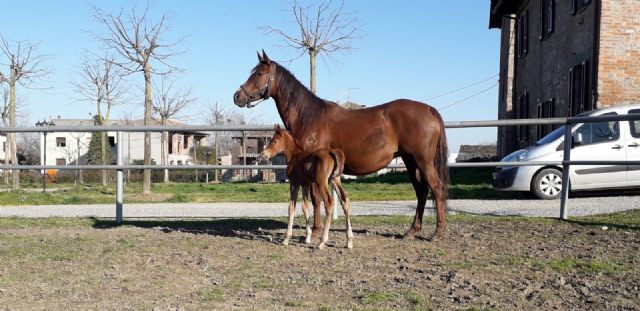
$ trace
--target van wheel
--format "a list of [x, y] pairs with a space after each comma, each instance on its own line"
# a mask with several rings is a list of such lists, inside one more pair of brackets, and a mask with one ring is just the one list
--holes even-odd
[[542, 170], [536, 174], [533, 180], [532, 185], [532, 191], [535, 196], [540, 199], [550, 200], [554, 199], [558, 199], [561, 195], [562, 189], [562, 176], [560, 171], [556, 169], [551, 168], [547, 168]]

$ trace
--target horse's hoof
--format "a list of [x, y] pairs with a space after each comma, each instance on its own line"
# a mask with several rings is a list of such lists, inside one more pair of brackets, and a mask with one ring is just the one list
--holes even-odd
[[289, 240], [287, 239], [283, 241], [282, 244], [282, 245], [286, 245], [284, 246], [289, 245]]
[[326, 246], [324, 242], [321, 243], [316, 247], [321, 250], [325, 248]]
[[315, 239], [320, 237], [323, 231], [321, 227], [317, 228], [315, 228], [312, 230], [311, 239]]
[[305, 240], [305, 244], [310, 244], [311, 242], [311, 237], [307, 237]]
[[415, 230], [412, 228], [410, 229], [404, 233], [403, 238], [406, 239], [414, 239], [416, 234], [416, 230]]
[[352, 241], [348, 241], [347, 246], [348, 249], [352, 249], [353, 247], [353, 243]]

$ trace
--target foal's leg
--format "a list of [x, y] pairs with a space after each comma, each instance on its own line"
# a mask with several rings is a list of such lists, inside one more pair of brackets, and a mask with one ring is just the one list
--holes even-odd
[[333, 209], [333, 199], [328, 189], [327, 180], [326, 178], [323, 178], [321, 183], [315, 182], [312, 187], [317, 187], [318, 191], [322, 198], [325, 208], [326, 213], [325, 218], [325, 222], [321, 242], [318, 246], [319, 249], [323, 249], [328, 239], [329, 232], [331, 221]]
[[311, 199], [313, 207], [314, 221], [312, 229], [312, 239], [313, 239], [319, 236], [322, 228], [322, 224], [321, 203], [321, 196], [318, 192], [316, 187], [310, 186]]
[[311, 231], [308, 202], [310, 187], [308, 186], [303, 186], [302, 189], [302, 200], [303, 198], [302, 204], [302, 208], [305, 219], [306, 225], [306, 232], [305, 243], [307, 244], [311, 243], [312, 229]]
[[292, 230], [295, 214], [295, 207], [299, 189], [300, 185], [290, 184], [290, 201], [288, 209], [288, 216], [289, 216], [287, 229], [284, 241], [283, 240], [283, 245], [288, 245], [290, 239], [292, 235]]
[[331, 182], [334, 189], [338, 194], [340, 201], [342, 207], [344, 212], [346, 225], [347, 245], [349, 249], [353, 248], [353, 237], [354, 237], [350, 220], [350, 216], [351, 212], [350, 202], [347, 194], [344, 190], [341, 184], [341, 181], [339, 176], [331, 178]]
[[407, 156], [403, 156], [402, 158], [404, 162], [417, 198], [417, 202], [416, 213], [411, 228], [404, 233], [405, 238], [411, 238], [415, 237], [415, 234], [421, 230], [422, 221], [428, 192], [428, 188], [423, 179], [421, 172], [418, 168], [413, 157]]

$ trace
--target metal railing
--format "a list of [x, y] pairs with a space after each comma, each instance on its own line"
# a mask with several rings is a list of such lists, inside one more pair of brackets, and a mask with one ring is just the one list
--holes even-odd
[[[123, 149], [120, 143], [122, 139], [122, 132], [151, 132], [176, 131], [187, 132], [191, 131], [210, 132], [216, 131], [229, 132], [272, 131], [274, 126], [259, 125], [225, 126], [199, 125], [170, 126], [47, 126], [23, 127], [0, 127], [0, 133], [19, 133], [84, 132], [102, 132], [107, 131], [116, 132], [117, 140], [116, 148], [117, 160], [116, 165], [83, 165], [79, 166], [57, 165], [5, 165], [1, 168], [8, 170], [116, 170], [116, 222], [121, 223], [124, 195], [124, 184], [123, 171], [128, 169], [187, 170], [203, 169], [208, 170], [243, 169], [273, 170], [286, 169], [286, 165], [184, 165], [180, 166], [170, 165], [123, 165]], [[564, 141], [572, 141], [572, 129], [574, 124], [600, 122], [640, 120], [640, 114], [631, 114], [629, 115], [609, 115], [603, 116], [533, 119], [504, 120], [463, 121], [445, 122], [445, 128], [467, 128], [513, 126], [530, 125], [549, 125], [558, 124], [565, 125]], [[493, 162], [449, 163], [449, 167], [487, 167], [510, 166], [562, 166], [562, 189], [560, 209], [560, 219], [567, 219], [568, 198], [569, 188], [563, 185], [568, 185], [569, 179], [569, 170], [571, 165], [640, 165], [640, 161], [570, 161], [571, 144], [564, 144], [564, 153], [562, 161]], [[405, 168], [402, 164], [388, 165], [387, 168]]]

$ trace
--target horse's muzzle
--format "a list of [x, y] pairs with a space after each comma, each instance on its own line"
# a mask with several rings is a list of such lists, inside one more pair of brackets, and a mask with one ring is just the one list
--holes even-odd
[[240, 88], [234, 93], [233, 99], [235, 104], [240, 107], [245, 107], [248, 105], [249, 101], [249, 99]]

